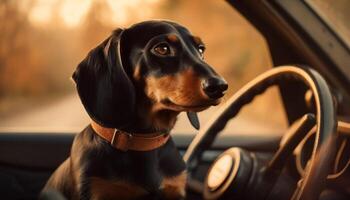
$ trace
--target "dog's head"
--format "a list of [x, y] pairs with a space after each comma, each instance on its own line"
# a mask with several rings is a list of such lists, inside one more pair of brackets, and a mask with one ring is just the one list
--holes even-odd
[[[127, 29], [118, 29], [100, 45], [91, 51], [88, 55], [78, 66], [72, 77], [77, 85], [78, 92], [84, 106], [91, 118], [102, 125], [109, 127], [120, 127], [129, 123], [136, 113], [137, 104], [150, 106], [148, 110], [153, 112], [162, 111], [168, 111], [176, 113], [183, 111], [190, 111], [197, 112], [219, 103], [227, 88], [227, 84], [204, 60], [204, 53], [205, 47], [200, 38], [192, 35], [186, 28], [173, 22], [165, 21], [147, 21], [134, 25]], [[147, 101], [146, 105], [138, 101]]]

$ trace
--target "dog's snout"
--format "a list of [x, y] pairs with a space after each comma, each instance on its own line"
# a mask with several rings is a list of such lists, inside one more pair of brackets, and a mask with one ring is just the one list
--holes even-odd
[[228, 88], [228, 84], [227, 83], [224, 79], [217, 77], [210, 77], [212, 78], [204, 79], [202, 82], [202, 88], [205, 93], [209, 98], [213, 99], [217, 99], [222, 97], [223, 95], [224, 97], [225, 92]]

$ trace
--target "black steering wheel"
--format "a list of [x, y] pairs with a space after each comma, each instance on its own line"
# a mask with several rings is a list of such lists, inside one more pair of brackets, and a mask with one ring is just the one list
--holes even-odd
[[280, 66], [272, 69], [260, 75], [248, 83], [227, 101], [216, 114], [195, 137], [184, 155], [184, 159], [187, 163], [189, 175], [189, 187], [195, 182], [191, 176], [196, 169], [203, 153], [207, 149], [209, 149], [220, 131], [223, 130], [229, 120], [237, 115], [241, 108], [252, 101], [255, 96], [262, 93], [271, 86], [276, 85], [291, 80], [301, 81], [306, 84], [313, 94], [315, 109], [315, 114], [306, 114], [290, 126], [288, 139], [282, 144], [268, 164], [261, 164], [255, 155], [237, 147], [229, 149], [219, 156], [209, 170], [207, 178], [204, 183], [203, 192], [204, 198], [209, 199], [221, 199], [228, 196], [232, 199], [266, 199], [271, 197], [271, 192], [277, 179], [281, 172], [288, 157], [312, 127], [317, 126], [315, 141], [309, 167], [304, 175], [299, 181], [290, 199], [297, 200], [313, 200], [318, 198], [323, 188], [335, 154], [336, 140], [336, 119], [335, 108], [330, 90], [326, 82], [320, 74], [311, 68], [302, 66]]

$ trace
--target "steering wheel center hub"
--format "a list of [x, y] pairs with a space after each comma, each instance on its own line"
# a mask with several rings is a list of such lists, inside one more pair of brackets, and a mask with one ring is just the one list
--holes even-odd
[[234, 163], [232, 157], [229, 155], [224, 155], [217, 160], [210, 170], [208, 176], [207, 183], [210, 190], [213, 191], [215, 190], [222, 185], [227, 178], [229, 176], [232, 169]]
[[253, 165], [253, 161], [249, 154], [245, 151], [239, 148], [235, 147], [229, 149], [224, 152], [215, 160], [208, 173], [205, 181], [204, 194], [204, 199], [218, 199], [219, 197], [230, 196], [234, 196], [239, 197], [248, 180], [251, 175]]

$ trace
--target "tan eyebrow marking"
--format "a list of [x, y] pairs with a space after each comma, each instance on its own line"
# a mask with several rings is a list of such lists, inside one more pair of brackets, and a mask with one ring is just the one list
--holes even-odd
[[202, 44], [203, 44], [203, 43], [200, 37], [196, 36], [193, 36], [193, 39], [195, 43], [199, 45]]
[[175, 34], [171, 34], [166, 37], [172, 42], [177, 42], [179, 40], [177, 36]]

